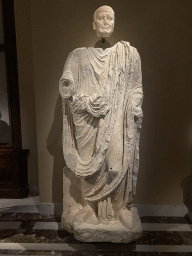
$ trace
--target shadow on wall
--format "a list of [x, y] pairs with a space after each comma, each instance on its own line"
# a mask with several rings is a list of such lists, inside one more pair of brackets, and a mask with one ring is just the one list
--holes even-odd
[[188, 215], [192, 222], [192, 145], [191, 147], [191, 175], [184, 178], [181, 183], [181, 187], [183, 190], [183, 201], [185, 205], [188, 209]]
[[47, 148], [50, 154], [54, 157], [53, 161], [52, 192], [52, 202], [55, 203], [60, 203], [62, 202], [63, 194], [63, 169], [66, 164], [65, 163], [63, 155], [62, 142], [62, 132], [63, 128], [62, 123], [63, 125], [62, 108], [62, 99], [60, 95], [59, 95], [57, 100], [55, 109], [54, 118], [47, 140]]

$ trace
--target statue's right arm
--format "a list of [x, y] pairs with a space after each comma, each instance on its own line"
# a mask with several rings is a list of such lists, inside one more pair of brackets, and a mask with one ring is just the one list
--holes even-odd
[[61, 78], [59, 84], [59, 90], [61, 95], [63, 99], [67, 99], [66, 100], [71, 98], [74, 93], [73, 90], [74, 92], [74, 87], [71, 81], [65, 78]]
[[72, 70], [72, 63], [73, 53], [70, 53], [65, 63], [63, 73], [61, 78], [59, 82], [59, 90], [61, 95], [63, 99], [70, 99], [74, 93], [74, 80]]

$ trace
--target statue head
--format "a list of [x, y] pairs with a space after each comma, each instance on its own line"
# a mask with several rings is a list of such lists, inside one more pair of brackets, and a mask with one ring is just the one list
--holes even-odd
[[99, 7], [95, 12], [93, 16], [93, 29], [97, 31], [96, 32], [97, 36], [102, 37], [110, 37], [114, 30], [115, 16], [115, 14], [112, 8], [109, 6], [104, 5], [104, 6]]

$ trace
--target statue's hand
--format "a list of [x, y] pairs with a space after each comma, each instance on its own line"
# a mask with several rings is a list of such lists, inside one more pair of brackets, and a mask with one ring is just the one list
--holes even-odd
[[132, 100], [132, 104], [134, 107], [134, 108], [138, 109], [136, 108], [141, 107], [143, 96], [141, 93], [137, 93], [133, 95]]
[[93, 116], [98, 117], [104, 117], [109, 111], [109, 105], [106, 98], [99, 94], [95, 94], [91, 96], [90, 96], [87, 102], [87, 104], [88, 112], [92, 114]]
[[98, 118], [101, 117], [105, 116], [108, 113], [109, 109], [109, 104], [107, 104], [107, 102], [106, 98], [101, 96], [102, 95], [95, 94], [89, 97], [87, 96], [76, 96], [75, 98], [75, 94], [72, 98], [70, 103], [71, 105], [72, 111], [75, 113], [80, 113], [87, 112], [93, 116]]
[[99, 106], [100, 105], [102, 100], [102, 96], [97, 94], [92, 94], [94, 95], [90, 96], [90, 101], [92, 105]]
[[82, 95], [76, 97], [72, 97], [71, 104], [72, 109], [74, 112], [75, 113], [81, 113], [87, 111], [86, 108], [86, 106], [87, 96], [80, 96]]
[[107, 108], [105, 107], [109, 104], [107, 104], [107, 100], [105, 96], [104, 98], [102, 95], [95, 94], [93, 95], [89, 98], [90, 102], [91, 103], [93, 107], [99, 107], [100, 109], [105, 108]]
[[139, 126], [141, 126], [141, 125], [143, 114], [141, 107], [142, 103], [143, 95], [141, 93], [137, 93], [133, 96], [132, 101], [132, 103], [134, 118], [135, 123]]

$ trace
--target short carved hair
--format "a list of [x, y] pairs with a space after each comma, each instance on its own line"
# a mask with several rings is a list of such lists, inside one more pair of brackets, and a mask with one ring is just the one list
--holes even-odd
[[96, 16], [97, 12], [103, 10], [104, 9], [108, 11], [111, 11], [114, 15], [115, 16], [114, 10], [109, 6], [105, 5], [100, 7], [94, 12], [93, 19], [94, 22], [96, 20]]

